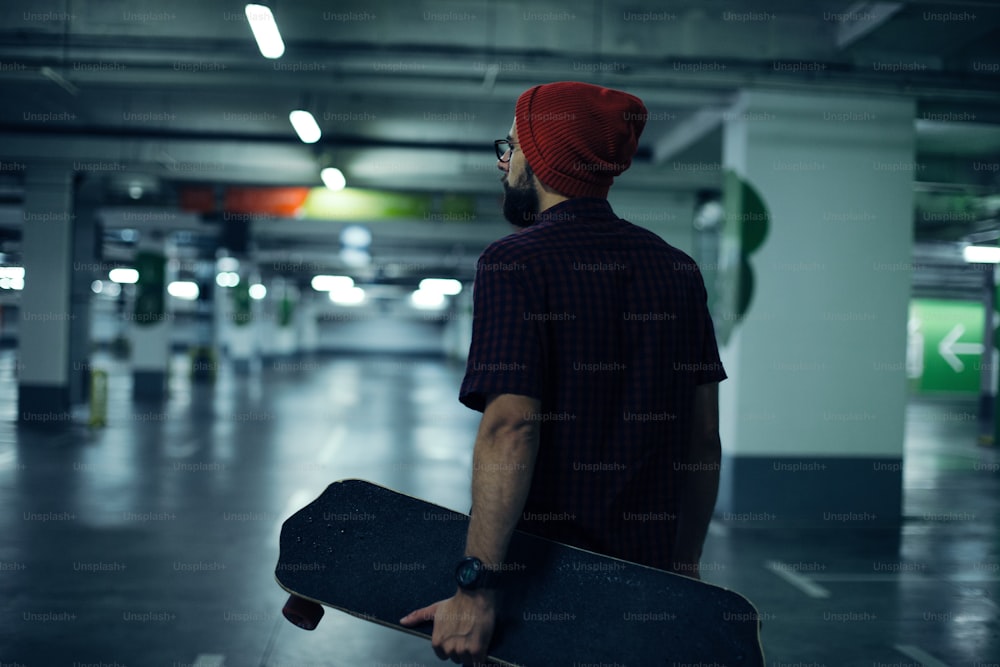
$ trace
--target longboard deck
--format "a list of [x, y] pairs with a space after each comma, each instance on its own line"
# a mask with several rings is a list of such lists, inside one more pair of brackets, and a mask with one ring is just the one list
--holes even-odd
[[[737, 593], [721, 587], [515, 531], [508, 552], [508, 579], [490, 656], [495, 663], [505, 665], [571, 665], [575, 664], [666, 665], [692, 663], [764, 667], [759, 640], [759, 615], [751, 603]], [[345, 480], [331, 484], [319, 497], [283, 523], [276, 580], [290, 593], [394, 629], [429, 639], [431, 625], [407, 629], [397, 623], [404, 614], [454, 594], [453, 570], [463, 548], [469, 516], [360, 480]]]

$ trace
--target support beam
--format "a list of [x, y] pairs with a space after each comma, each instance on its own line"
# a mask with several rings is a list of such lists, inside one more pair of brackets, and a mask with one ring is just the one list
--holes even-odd
[[687, 148], [695, 144], [711, 132], [721, 128], [722, 122], [726, 112], [720, 109], [712, 108], [706, 108], [698, 111], [676, 125], [668, 132], [656, 141], [653, 150], [653, 164], [661, 164], [683, 152]]
[[857, 2], [845, 10], [835, 33], [835, 42], [838, 50], [845, 50], [865, 36], [874, 31], [883, 25], [904, 7], [903, 3], [897, 2]]

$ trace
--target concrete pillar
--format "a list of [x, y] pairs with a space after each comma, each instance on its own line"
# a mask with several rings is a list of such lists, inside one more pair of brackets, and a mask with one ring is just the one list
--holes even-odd
[[199, 287], [199, 294], [196, 304], [197, 319], [195, 326], [194, 348], [190, 351], [191, 361], [191, 376], [195, 381], [213, 382], [217, 377], [219, 353], [215, 347], [215, 331], [217, 324], [215, 310], [216, 294], [220, 289], [216, 283], [215, 257], [202, 257], [196, 262], [195, 269], [196, 281]]
[[914, 103], [902, 98], [747, 91], [725, 120], [723, 165], [727, 171], [725, 194], [726, 217], [717, 272], [721, 285], [715, 317], [725, 367], [730, 377], [721, 388], [724, 459], [718, 511], [723, 519], [784, 521], [821, 526], [864, 526], [901, 519], [903, 438], [906, 395], [905, 355], [911, 273], [914, 161]]
[[229, 355], [234, 370], [238, 373], [247, 373], [255, 369], [259, 361], [259, 344], [258, 339], [259, 313], [249, 296], [249, 287], [254, 271], [248, 260], [242, 259], [240, 263], [239, 284], [225, 289], [224, 293], [227, 303], [229, 325], [226, 331]]
[[316, 353], [319, 346], [318, 301], [321, 295], [317, 295], [311, 288], [305, 288], [300, 294], [294, 313], [294, 326], [296, 334], [296, 346], [299, 355], [307, 357]]
[[130, 331], [131, 341], [131, 359], [133, 375], [133, 395], [137, 400], [158, 401], [166, 398], [170, 351], [171, 317], [168, 294], [166, 290], [169, 279], [166, 247], [161, 232], [144, 233], [139, 241], [134, 265], [139, 274], [132, 311], [126, 315], [131, 321]]
[[21, 295], [20, 320], [18, 327], [19, 353], [18, 420], [24, 424], [44, 426], [69, 423], [72, 402], [70, 338], [72, 329], [73, 235], [73, 173], [69, 164], [40, 163], [28, 164], [25, 176], [24, 222], [22, 236], [22, 257], [25, 270], [25, 285]]
[[299, 294], [294, 285], [283, 279], [279, 278], [273, 281], [272, 286], [267, 294], [271, 297], [273, 288], [273, 299], [275, 334], [275, 355], [286, 359], [295, 356], [298, 352], [298, 339], [296, 329], [296, 311], [299, 305]]
[[72, 239], [73, 268], [70, 289], [70, 307], [72, 315], [70, 322], [70, 401], [73, 405], [87, 402], [89, 398], [92, 367], [90, 363], [91, 349], [91, 307], [93, 296], [91, 285], [94, 280], [107, 278], [107, 266], [97, 261], [101, 250], [101, 226], [98, 220], [97, 212], [103, 198], [103, 180], [92, 174], [78, 173], [75, 179]]

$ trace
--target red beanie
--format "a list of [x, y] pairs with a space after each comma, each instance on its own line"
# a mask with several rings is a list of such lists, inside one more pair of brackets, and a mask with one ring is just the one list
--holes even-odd
[[606, 198], [614, 178], [629, 167], [649, 113], [640, 99], [624, 92], [579, 82], [558, 82], [533, 87], [522, 94], [516, 104], [515, 121], [519, 146], [532, 170], [545, 185], [566, 196]]

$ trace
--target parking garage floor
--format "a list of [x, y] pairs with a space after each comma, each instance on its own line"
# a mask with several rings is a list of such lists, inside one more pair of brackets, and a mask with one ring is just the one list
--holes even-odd
[[[314, 633], [291, 626], [279, 613], [285, 596], [273, 579], [281, 520], [337, 479], [358, 476], [461, 511], [468, 509], [471, 447], [479, 416], [456, 402], [462, 368], [441, 360], [385, 357], [322, 358], [268, 363], [246, 375], [235, 375], [224, 364], [214, 385], [190, 382], [183, 357], [176, 357], [166, 403], [132, 404], [127, 366], [107, 358], [93, 361], [109, 371], [110, 403], [106, 427], [88, 428], [86, 411], [76, 416], [79, 423], [58, 433], [16, 423], [16, 358], [8, 349], [0, 357], [0, 665], [65, 667], [410, 666], [440, 664], [426, 641], [330, 611]], [[908, 407], [905, 471], [905, 521], [898, 530], [789, 531], [713, 524], [705, 549], [703, 578], [746, 594], [760, 610], [769, 666], [986, 666], [1000, 664], [1000, 475], [996, 450], [977, 446], [974, 403], [925, 399]]]

